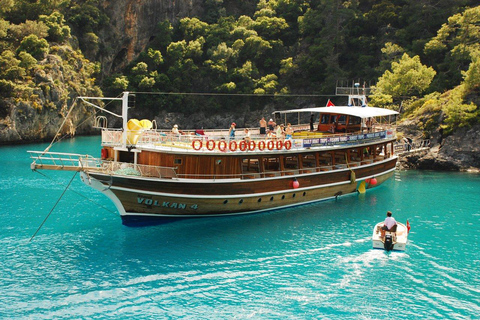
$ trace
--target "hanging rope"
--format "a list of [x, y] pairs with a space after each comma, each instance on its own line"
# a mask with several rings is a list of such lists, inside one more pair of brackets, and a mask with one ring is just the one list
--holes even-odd
[[347, 154], [345, 154], [346, 163], [348, 168], [351, 172], [350, 177], [351, 184], [357, 183], [356, 182], [356, 176], [355, 172], [351, 169], [349, 165], [348, 160]]

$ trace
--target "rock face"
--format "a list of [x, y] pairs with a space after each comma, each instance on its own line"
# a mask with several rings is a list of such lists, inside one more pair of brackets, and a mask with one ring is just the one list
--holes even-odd
[[135, 58], [143, 51], [151, 40], [153, 40], [155, 28], [160, 21], [168, 21], [174, 23], [185, 17], [199, 16], [203, 11], [202, 7], [203, 1], [195, 0], [178, 0], [174, 1], [166, 0], [120, 0], [116, 1], [103, 1], [103, 8], [110, 19], [109, 27], [100, 31], [99, 36], [104, 48], [108, 48], [101, 53], [100, 60], [104, 69], [104, 73], [109, 74], [119, 71]]
[[476, 125], [470, 128], [460, 128], [452, 135], [447, 137], [439, 144], [434, 142], [430, 150], [422, 152], [412, 152], [403, 154], [400, 158], [400, 166], [405, 169], [439, 170], [444, 171], [480, 171], [480, 125]]

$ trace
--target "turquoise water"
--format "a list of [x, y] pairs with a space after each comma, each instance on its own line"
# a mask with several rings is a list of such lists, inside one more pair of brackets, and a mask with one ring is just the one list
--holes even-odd
[[[123, 226], [115, 208], [106, 197], [85, 186], [76, 178], [43, 227], [30, 243], [29, 240], [55, 204], [74, 173], [42, 171], [46, 176], [30, 171], [27, 150], [42, 150], [47, 144], [23, 146], [0, 147], [0, 317], [7, 319], [50, 319], [54, 318], [117, 319], [443, 319], [478, 319], [480, 312], [480, 248], [479, 223], [480, 175], [463, 173], [396, 172], [395, 177], [380, 187], [361, 195], [346, 196], [333, 200], [257, 215], [179, 221], [163, 225], [134, 228]], [[387, 252], [371, 249], [372, 226], [384, 219], [386, 210], [391, 210], [399, 222], [409, 220], [412, 226], [406, 252]], [[98, 138], [88, 137], [60, 143], [51, 150], [88, 153], [99, 157]]]

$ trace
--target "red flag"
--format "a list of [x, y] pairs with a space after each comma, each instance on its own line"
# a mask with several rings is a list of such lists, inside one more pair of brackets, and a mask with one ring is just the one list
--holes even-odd
[[326, 107], [330, 107], [335, 106], [330, 100], [329, 98], [328, 101], [326, 105]]
[[408, 220], [406, 222], [407, 231], [407, 235], [409, 233], [411, 226], [410, 228], [410, 224]]

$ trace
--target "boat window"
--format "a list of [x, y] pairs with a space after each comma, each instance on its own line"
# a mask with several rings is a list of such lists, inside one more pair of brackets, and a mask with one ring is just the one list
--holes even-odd
[[216, 159], [215, 162], [216, 165], [221, 165], [222, 164], [222, 160], [220, 159]]
[[335, 123], [337, 119], [337, 115], [331, 115], [329, 123]]
[[361, 118], [352, 116], [349, 116], [349, 124], [353, 125], [357, 125], [361, 124]]
[[267, 158], [264, 158], [264, 167], [265, 171], [279, 171], [280, 169], [280, 162], [278, 157], [271, 157]]
[[338, 118], [338, 123], [341, 124], [346, 124], [346, 116], [344, 115], [340, 115]]
[[323, 124], [327, 124], [329, 123], [330, 115], [331, 114], [322, 114], [320, 123]]
[[312, 154], [307, 154], [302, 156], [302, 161], [304, 169], [306, 167], [308, 167], [312, 168], [316, 167], [316, 160], [314, 155]]
[[243, 174], [250, 173], [259, 173], [260, 171], [259, 163], [259, 159], [253, 158], [255, 159], [249, 158], [246, 158], [242, 159], [242, 172]]
[[182, 163], [182, 159], [180, 158], [175, 158], [174, 160], [174, 164], [177, 165], [181, 165]]
[[298, 160], [297, 156], [289, 156], [285, 158], [285, 169], [289, 170], [294, 169], [298, 169]]

